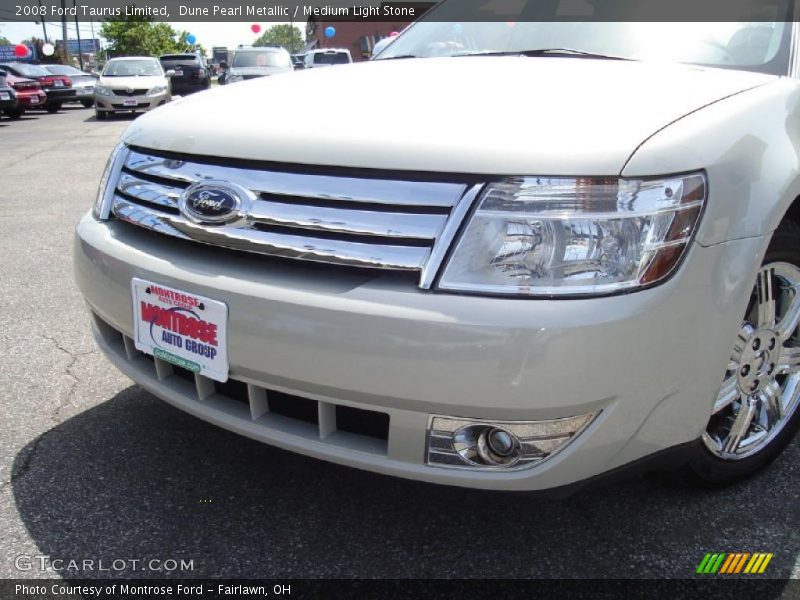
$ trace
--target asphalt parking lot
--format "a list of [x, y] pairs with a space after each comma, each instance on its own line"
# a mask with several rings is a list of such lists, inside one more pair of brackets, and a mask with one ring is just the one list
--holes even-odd
[[[0, 415], [0, 577], [53, 577], [53, 571], [20, 570], [19, 556], [45, 555], [66, 560], [161, 559], [193, 560], [194, 570], [175, 574], [194, 577], [394, 577], [403, 578], [618, 577], [689, 578], [706, 552], [774, 552], [767, 577], [800, 577], [800, 444], [797, 439], [771, 468], [753, 480], [721, 492], [697, 491], [654, 476], [587, 490], [564, 500], [440, 487], [370, 474], [287, 453], [237, 436], [200, 421], [166, 405], [123, 377], [95, 350], [82, 301], [72, 279], [71, 250], [73, 226], [90, 205], [106, 158], [130, 118], [96, 123], [92, 109], [67, 108], [57, 115], [35, 114], [18, 121], [0, 120], [0, 246], [2, 254], [3, 298], [0, 322], [2, 388]], [[66, 577], [106, 577], [109, 573], [81, 570], [60, 573]], [[158, 577], [164, 573], [121, 570], [122, 576]]]

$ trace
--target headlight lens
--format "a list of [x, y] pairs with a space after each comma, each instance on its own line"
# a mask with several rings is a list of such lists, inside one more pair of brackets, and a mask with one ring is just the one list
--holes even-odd
[[109, 181], [116, 178], [127, 156], [128, 152], [127, 148], [123, 142], [119, 142], [115, 147], [109, 157], [99, 184], [97, 195], [93, 207], [92, 213], [96, 219], [107, 219], [111, 201], [113, 197], [115, 182]]
[[99, 95], [102, 96], [109, 96], [113, 95], [112, 91], [108, 87], [101, 85], [95, 85], [94, 88], [94, 92]]
[[149, 90], [148, 95], [152, 96], [160, 94], [165, 92], [167, 88], [166, 87], [165, 85], [157, 85], [155, 86]]
[[653, 284], [668, 277], [680, 261], [694, 233], [706, 199], [706, 179], [703, 173], [655, 179], [579, 178], [513, 178], [490, 184], [482, 194], [477, 208], [458, 242], [439, 283], [439, 288], [445, 290], [524, 295], [588, 295], [613, 293]]

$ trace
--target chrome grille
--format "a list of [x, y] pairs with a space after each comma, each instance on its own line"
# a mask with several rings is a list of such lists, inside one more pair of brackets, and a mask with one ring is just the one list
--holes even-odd
[[[399, 176], [353, 176], [351, 171], [297, 172], [297, 167], [282, 169], [233, 165], [199, 157], [187, 160], [156, 155], [132, 149], [128, 153], [116, 178], [111, 213], [121, 220], [171, 236], [226, 248], [287, 258], [349, 266], [420, 272], [420, 286], [428, 287], [444, 254], [479, 186], [468, 180], [415, 180]], [[179, 209], [179, 200], [187, 187], [205, 181], [226, 181], [251, 191], [255, 200], [242, 218], [224, 225], [199, 224], [184, 216]]]

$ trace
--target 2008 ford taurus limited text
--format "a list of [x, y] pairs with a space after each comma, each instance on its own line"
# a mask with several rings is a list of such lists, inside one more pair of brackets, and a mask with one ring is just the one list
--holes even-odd
[[[467, 14], [461, 24], [422, 21], [410, 27], [370, 62], [282, 74], [203, 92], [158, 109], [134, 121], [109, 160], [94, 207], [76, 227], [76, 278], [88, 304], [97, 343], [116, 366], [147, 390], [192, 415], [254, 439], [336, 463], [431, 482], [481, 488], [532, 490], [570, 486], [622, 467], [669, 459], [686, 479], [712, 486], [738, 480], [768, 465], [798, 429], [800, 385], [800, 89], [797, 58], [798, 30], [794, 23], [471, 23]], [[222, 119], [206, 119], [224, 106], [237, 106]], [[358, 101], [386, 89], [378, 101]]]

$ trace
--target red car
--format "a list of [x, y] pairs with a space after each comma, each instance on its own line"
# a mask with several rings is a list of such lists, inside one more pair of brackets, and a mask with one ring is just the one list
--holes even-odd
[[6, 110], [6, 115], [13, 119], [21, 117], [27, 110], [36, 109], [44, 109], [48, 97], [42, 89], [41, 84], [37, 81], [21, 77], [8, 73], [7, 78], [8, 85], [12, 87], [16, 93], [18, 103], [16, 107], [12, 109]]
[[21, 62], [2, 62], [0, 67], [9, 73], [20, 77], [32, 79], [38, 81], [47, 96], [45, 110], [52, 113], [57, 112], [65, 101], [75, 100], [76, 92], [69, 77], [54, 75], [40, 66]]

